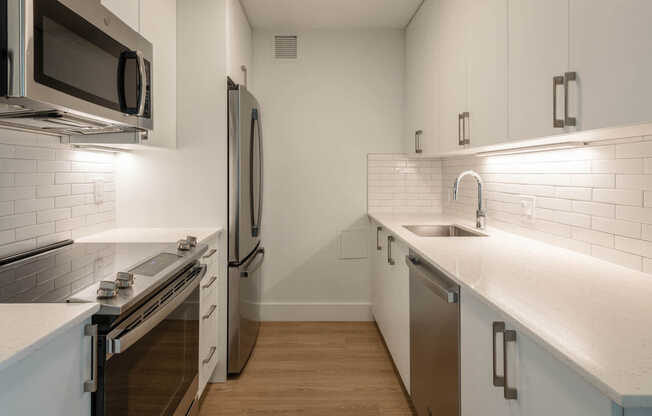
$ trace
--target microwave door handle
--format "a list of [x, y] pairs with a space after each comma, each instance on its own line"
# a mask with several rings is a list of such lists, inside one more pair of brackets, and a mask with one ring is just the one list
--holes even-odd
[[139, 78], [139, 91], [138, 95], [139, 99], [137, 116], [141, 117], [145, 115], [146, 93], [147, 77], [144, 57], [142, 51], [136, 51], [136, 55], [138, 64]]

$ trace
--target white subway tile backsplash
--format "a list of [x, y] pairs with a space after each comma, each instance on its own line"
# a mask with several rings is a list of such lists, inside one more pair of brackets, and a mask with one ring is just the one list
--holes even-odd
[[17, 215], [0, 217], [0, 230], [15, 229], [19, 227], [36, 224], [36, 215], [33, 213], [26, 214], [21, 214]]
[[598, 231], [590, 230], [583, 228], [574, 227], [572, 230], [572, 239], [605, 247], [614, 248], [614, 236], [615, 235]]
[[644, 174], [644, 160], [640, 158], [638, 159], [622, 159], [600, 160], [595, 160], [591, 161], [591, 173], [604, 173], [627, 174]]
[[572, 201], [573, 210], [576, 212], [582, 213], [599, 217], [614, 218], [615, 216], [615, 206], [613, 205], [601, 203], [578, 201]]
[[[473, 217], [476, 207], [477, 190], [473, 181], [465, 179], [457, 202], [450, 202], [450, 188], [457, 175], [464, 170], [472, 169], [478, 171], [485, 181], [485, 194], [489, 224], [497, 227], [551, 244], [594, 256], [627, 267], [652, 273], [652, 140], [645, 139], [621, 141], [617, 144], [593, 146], [554, 151], [485, 157], [463, 157], [440, 160], [430, 159], [413, 160], [405, 155], [369, 155], [369, 210], [379, 212], [408, 212], [435, 213], [442, 209], [452, 214]], [[522, 196], [534, 196], [536, 200], [535, 220], [527, 220], [524, 216], [520, 204]], [[388, 175], [382, 179], [370, 178], [373, 175]]]
[[37, 198], [54, 197], [61, 196], [70, 195], [71, 192], [70, 185], [45, 185], [37, 187]]
[[18, 228], [15, 230], [16, 234], [16, 240], [24, 240], [36, 237], [44, 236], [49, 234], [53, 234], [55, 229], [55, 224], [52, 222], [49, 223], [41, 224]]
[[626, 206], [616, 206], [616, 218], [619, 219], [631, 221], [638, 222], [646, 224], [652, 224], [652, 208], [646, 208]]
[[615, 189], [593, 189], [593, 200], [595, 201], [618, 204], [624, 205], [641, 206], [642, 202], [642, 192], [639, 190]]
[[649, 190], [652, 190], [652, 175], [616, 175], [616, 187], [620, 189]]
[[44, 185], [50, 185], [54, 183], [54, 174], [46, 173], [17, 173], [15, 175], [14, 184], [17, 186]]
[[71, 208], [62, 208], [60, 209], [55, 209], [37, 212], [37, 223], [53, 222], [58, 220], [67, 219], [71, 217]]
[[[74, 233], [77, 237], [112, 227], [115, 221], [115, 188], [113, 183], [114, 155], [106, 153], [96, 153], [73, 150], [70, 146], [60, 144], [59, 138], [28, 133], [0, 130], [0, 256], [12, 254], [70, 238]], [[98, 178], [102, 178], [105, 184], [105, 202], [87, 213], [76, 207], [85, 207], [93, 203], [94, 182]], [[73, 209], [80, 215], [72, 219]], [[72, 176], [73, 164], [75, 172]]]
[[41, 198], [43, 199], [38, 199], [18, 200], [14, 202], [13, 201], [15, 214], [21, 213], [38, 211], [51, 209], [54, 208], [54, 198]]
[[635, 238], [641, 238], [641, 224], [637, 222], [622, 221], [614, 219], [597, 217], [592, 217], [592, 229], [612, 234]]
[[640, 142], [621, 144], [616, 145], [616, 158], [631, 158], [652, 157], [652, 142], [646, 141], [642, 141]]

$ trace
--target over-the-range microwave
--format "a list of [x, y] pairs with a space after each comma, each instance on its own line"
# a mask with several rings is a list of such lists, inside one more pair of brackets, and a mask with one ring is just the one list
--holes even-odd
[[99, 0], [0, 0], [0, 126], [59, 135], [100, 135], [124, 132], [146, 132], [153, 129], [152, 91], [153, 87], [153, 45], [103, 6]]

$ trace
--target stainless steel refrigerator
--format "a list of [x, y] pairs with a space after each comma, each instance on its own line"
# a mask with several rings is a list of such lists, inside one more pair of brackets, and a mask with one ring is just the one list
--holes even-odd
[[228, 162], [229, 166], [228, 179], [229, 183], [228, 224], [228, 351], [228, 374], [239, 374], [246, 364], [256, 343], [260, 324], [260, 303], [262, 279], [261, 268], [266, 253], [260, 236], [263, 202], [263, 140], [260, 107], [256, 99], [244, 86], [235, 84], [228, 78]]

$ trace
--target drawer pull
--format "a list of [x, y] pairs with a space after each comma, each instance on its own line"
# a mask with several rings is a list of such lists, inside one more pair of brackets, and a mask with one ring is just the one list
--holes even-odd
[[508, 385], [508, 369], [507, 346], [507, 342], [516, 342], [516, 330], [505, 330], [503, 334], [503, 357], [504, 375], [503, 373], [504, 381], [504, 398], [507, 400], [517, 400], [518, 396], [516, 388], [510, 388]]
[[216, 309], [218, 307], [215, 305], [211, 305], [211, 306], [207, 314], [202, 317], [203, 320], [209, 319]]
[[382, 246], [380, 244], [380, 232], [382, 231], [382, 227], [378, 226], [376, 230], [377, 244], [377, 249], [378, 251], [382, 250]]
[[213, 345], [210, 349], [208, 356], [204, 359], [203, 358], [202, 364], [207, 364], [211, 361], [213, 356], [216, 351], [216, 347], [214, 346]]
[[504, 337], [505, 327], [505, 322], [493, 322], [493, 335], [492, 339], [493, 349], [493, 386], [498, 387], [505, 387], [505, 381], [504, 377], [498, 376], [496, 370], [496, 337], [500, 332]]
[[203, 285], [202, 284], [202, 289], [206, 289], [210, 288], [217, 279], [217, 276], [212, 276], [209, 282]]
[[216, 249], [213, 249], [209, 250], [207, 254], [206, 254], [201, 258], [206, 259], [207, 259], [213, 256], [217, 251]]
[[392, 257], [392, 242], [394, 241], [394, 237], [390, 235], [387, 238], [387, 260], [388, 264], [393, 265], [395, 265], [395, 261]]

